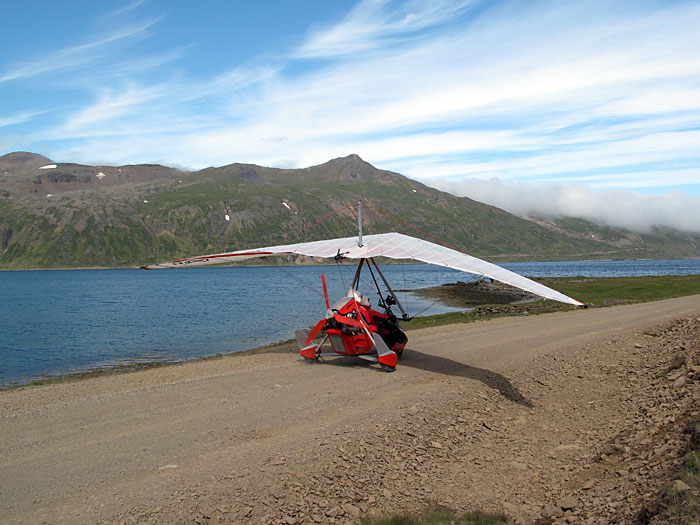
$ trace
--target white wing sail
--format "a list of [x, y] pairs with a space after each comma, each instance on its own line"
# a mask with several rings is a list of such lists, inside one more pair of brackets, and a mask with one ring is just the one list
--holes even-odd
[[582, 307], [583, 303], [525, 277], [496, 265], [458, 251], [420, 239], [397, 233], [364, 235], [362, 246], [358, 246], [358, 237], [352, 237], [275, 246], [188, 258], [142, 267], [146, 269], [153, 269], [211, 265], [262, 257], [285, 255], [301, 255], [314, 257], [333, 258], [339, 255], [345, 258], [357, 259], [383, 256], [394, 259], [411, 259], [487, 277], [535, 294], [542, 297]]

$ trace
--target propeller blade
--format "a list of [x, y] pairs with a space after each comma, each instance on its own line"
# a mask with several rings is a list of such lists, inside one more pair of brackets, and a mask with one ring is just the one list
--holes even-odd
[[352, 327], [357, 328], [365, 329], [365, 326], [359, 320], [337, 314], [332, 317], [338, 322]]
[[325, 325], [326, 323], [326, 319], [322, 319], [317, 323], [311, 331], [306, 338], [304, 345], [308, 346], [318, 334]]
[[327, 286], [325, 276], [325, 274], [321, 274], [321, 277], [323, 288], [324, 297], [327, 309], [328, 310], [330, 310], [329, 296], [328, 295]]

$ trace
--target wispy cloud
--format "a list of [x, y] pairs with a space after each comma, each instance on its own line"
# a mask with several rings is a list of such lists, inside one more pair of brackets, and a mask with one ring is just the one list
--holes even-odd
[[[161, 86], [152, 86], [146, 89], [135, 85], [128, 85], [126, 89], [116, 94], [110, 91], [104, 91], [97, 102], [73, 116], [61, 126], [58, 137], [71, 138], [75, 136], [84, 137], [87, 130], [99, 128], [103, 131], [99, 134], [111, 134], [115, 132], [113, 125], [115, 121], [135, 118], [138, 111], [143, 110], [143, 106], [161, 99], [169, 89]], [[140, 121], [143, 115], [138, 115]]]
[[[35, 132], [36, 141], [51, 147], [51, 158], [86, 161], [134, 162], [154, 160], [196, 168], [239, 161], [300, 168], [354, 152], [381, 167], [431, 181], [448, 180], [458, 188], [461, 180], [481, 179], [501, 192], [510, 185], [561, 182], [586, 184], [588, 189], [635, 188], [665, 192], [669, 186], [682, 186], [700, 195], [700, 82], [700, 5], [692, 2], [560, 2], [412, 1], [364, 0], [334, 25], [313, 27], [289, 53], [277, 52], [204, 76], [193, 77], [186, 64], [193, 42], [168, 40], [170, 47], [130, 46], [168, 29], [169, 19], [148, 19], [102, 38], [51, 53], [46, 57], [18, 64], [0, 74], [0, 84], [45, 76], [52, 79], [70, 70], [71, 88], [85, 90], [58, 124], [54, 122]], [[113, 13], [130, 16], [140, 13], [138, 0]], [[666, 206], [689, 206], [696, 201], [666, 198]], [[634, 200], [630, 191], [618, 197]]]
[[146, 2], [146, 0], [135, 0], [119, 8], [118, 8], [104, 15], [101, 19], [103, 22], [123, 15], [128, 13], [136, 9], [140, 6]]
[[26, 60], [11, 67], [4, 73], [0, 75], [0, 84], [9, 82], [29, 79], [47, 75], [74, 71], [86, 68], [102, 61], [110, 59], [113, 51], [110, 47], [116, 44], [131, 42], [137, 39], [143, 38], [148, 30], [160, 20], [153, 19], [142, 23], [128, 27], [122, 28], [105, 37], [98, 38], [83, 44], [65, 48], [53, 52], [45, 53], [40, 57]]
[[27, 122], [44, 112], [40, 112], [36, 111], [34, 112], [25, 112], [7, 116], [3, 117], [0, 117], [0, 128], [22, 123]]
[[404, 41], [425, 29], [430, 28], [449, 20], [474, 3], [470, 0], [460, 1], [434, 0], [430, 2], [413, 0], [396, 5], [388, 0], [363, 0], [351, 10], [349, 14], [338, 24], [329, 28], [324, 28], [313, 31], [309, 37], [299, 48], [295, 54], [297, 58], [327, 57], [347, 55]]

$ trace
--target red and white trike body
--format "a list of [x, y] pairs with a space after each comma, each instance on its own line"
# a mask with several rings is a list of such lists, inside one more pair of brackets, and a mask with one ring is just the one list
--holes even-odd
[[[337, 355], [356, 356], [369, 361], [379, 362], [385, 370], [392, 371], [396, 366], [408, 339], [404, 332], [400, 329], [398, 320], [392, 313], [382, 313], [371, 308], [367, 299], [352, 288], [347, 296], [328, 310], [327, 317], [319, 322], [308, 335], [302, 329], [295, 332], [301, 349], [300, 354], [307, 360], [316, 361], [320, 358]], [[323, 349], [326, 342], [332, 351], [324, 353]], [[313, 340], [318, 336], [322, 337], [320, 342], [314, 344]]]
[[[399, 320], [391, 310], [391, 305], [397, 305], [403, 314], [403, 320], [411, 320], [406, 314], [375, 261], [361, 259], [347, 296], [330, 307], [324, 275], [322, 278], [327, 310], [326, 317], [317, 323], [310, 333], [300, 330], [295, 331], [301, 354], [306, 360], [317, 361], [322, 357], [338, 355], [347, 356], [355, 356], [369, 361], [378, 362], [386, 372], [394, 370], [408, 340], [399, 325]], [[369, 299], [356, 290], [362, 267], [365, 262], [372, 275], [379, 297], [379, 304], [384, 309], [384, 313], [371, 308]], [[385, 284], [389, 294], [383, 299], [372, 265]], [[326, 342], [333, 352], [323, 352]], [[313, 342], [317, 337], [322, 337], [318, 343]]]

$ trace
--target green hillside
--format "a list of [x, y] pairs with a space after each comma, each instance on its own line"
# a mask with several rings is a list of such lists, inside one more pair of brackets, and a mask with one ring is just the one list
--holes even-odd
[[[136, 266], [185, 256], [356, 234], [355, 208], [348, 208], [316, 225], [321, 218], [361, 198], [382, 211], [447, 244], [471, 254], [493, 260], [699, 257], [700, 236], [673, 231], [640, 235], [618, 229], [600, 227], [577, 219], [558, 220], [523, 220], [497, 208], [435, 190], [395, 173], [379, 170], [354, 155], [309, 168], [289, 170], [237, 164], [188, 173], [161, 166], [93, 167], [65, 163], [42, 171], [38, 165], [51, 160], [10, 154], [0, 158], [0, 268], [117, 267]], [[365, 205], [364, 229], [367, 234], [394, 231], [422, 237], [417, 231]]]

